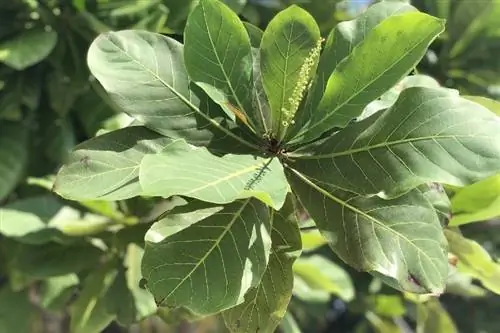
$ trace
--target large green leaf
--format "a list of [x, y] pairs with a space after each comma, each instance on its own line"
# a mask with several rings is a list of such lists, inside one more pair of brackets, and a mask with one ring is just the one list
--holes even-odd
[[323, 51], [319, 61], [317, 72], [310, 91], [305, 109], [298, 114], [297, 129], [308, 121], [313, 114], [323, 95], [330, 76], [341, 61], [348, 56], [357, 45], [365, 39], [369, 32], [387, 18], [391, 16], [400, 14], [411, 11], [416, 11], [416, 9], [408, 4], [401, 2], [381, 2], [373, 5], [355, 19], [339, 23], [329, 34]]
[[222, 157], [218, 157], [210, 153], [206, 148], [189, 146], [185, 141], [176, 141], [158, 154], [145, 156], [141, 163], [139, 174], [140, 182], [145, 195], [169, 197], [175, 195], [186, 196], [213, 203], [222, 204], [249, 197], [255, 197], [278, 210], [283, 206], [289, 187], [282, 166], [276, 158], [264, 158], [248, 155], [233, 155], [229, 154]]
[[497, 294], [500, 294], [500, 264], [492, 259], [486, 250], [476, 242], [466, 238], [456, 232], [449, 230], [445, 230], [445, 234], [449, 244], [450, 252], [457, 256], [458, 260], [457, 267], [458, 271], [465, 273], [478, 280], [482, 283], [484, 287]]
[[[290, 119], [285, 119], [285, 113], [297, 111], [294, 104], [301, 101], [292, 101], [302, 96], [295, 96], [294, 91], [302, 86], [306, 87], [309, 79], [314, 73], [316, 63], [310, 64], [310, 73], [301, 73], [301, 68], [312, 51], [317, 45], [321, 37], [319, 29], [313, 17], [304, 10], [297, 6], [292, 6], [277, 14], [271, 21], [264, 32], [260, 47], [260, 57], [263, 85], [270, 104], [272, 113], [271, 126], [274, 134], [282, 133], [284, 120], [290, 123]], [[310, 77], [300, 77], [305, 74]]]
[[0, 233], [6, 236], [17, 240], [24, 243], [35, 244], [41, 244], [46, 243], [52, 240], [60, 241], [69, 240], [68, 236], [81, 236], [99, 232], [112, 224], [108, 219], [102, 216], [87, 214], [83, 216], [79, 211], [71, 207], [64, 205], [53, 196], [40, 196], [16, 201], [0, 208]]
[[[186, 66], [190, 79], [196, 83], [235, 120], [235, 115], [248, 125], [255, 131], [257, 129], [255, 124], [260, 124], [258, 129], [262, 131], [262, 120], [254, 111], [252, 104], [252, 54], [249, 36], [243, 24], [235, 13], [220, 1], [216, 0], [201, 0], [191, 13], [188, 19], [184, 35], [185, 44], [184, 49], [184, 57]], [[236, 114], [239, 110], [243, 115]]]
[[205, 95], [190, 82], [184, 65], [183, 46], [174, 39], [150, 32], [126, 30], [117, 32], [109, 32], [101, 35], [91, 45], [88, 54], [88, 64], [92, 73], [99, 81], [116, 104], [129, 114], [148, 127], [162, 134], [172, 138], [183, 138], [193, 144], [206, 145], [216, 138], [228, 136], [243, 144], [250, 145], [226, 128], [224, 117], [219, 107], [209, 101]]
[[335, 127], [344, 127], [354, 118], [360, 115], [365, 107], [372, 101], [380, 96], [410, 72], [423, 56], [430, 43], [444, 30], [444, 21], [419, 12], [407, 12], [402, 14], [389, 17], [368, 32], [366, 38], [353, 48], [349, 56], [340, 62], [328, 79], [323, 97], [313, 112], [309, 121], [295, 137], [294, 141], [312, 139], [316, 138], [326, 131]]
[[443, 89], [432, 89], [414, 86], [403, 91], [395, 104], [385, 112], [379, 112], [338, 132], [318, 145], [303, 149], [304, 153], [289, 154], [291, 158], [297, 157], [294, 167], [309, 177], [330, 185], [361, 194], [379, 194], [388, 197], [396, 196], [424, 183], [435, 182], [461, 186], [469, 184], [498, 172], [500, 165], [500, 120], [493, 113], [477, 104], [461, 98]]
[[154, 231], [148, 235], [142, 265], [142, 272], [148, 288], [154, 296], [159, 306], [175, 310], [184, 310], [199, 316], [213, 314], [242, 303], [246, 292], [258, 284], [266, 269], [271, 246], [271, 218], [269, 208], [255, 199], [246, 199], [224, 206], [220, 211], [201, 214], [195, 211], [169, 216], [153, 225]]
[[22, 70], [40, 62], [48, 56], [54, 48], [57, 42], [58, 36], [54, 30], [47, 30], [39, 28], [24, 31], [24, 32], [0, 44], [0, 62], [2, 62], [8, 66], [18, 70]]
[[224, 312], [223, 316], [226, 324], [232, 332], [238, 332], [245, 333], [250, 332], [273, 333], [285, 314], [291, 297], [294, 279], [292, 267], [296, 258], [300, 254], [301, 244], [299, 228], [293, 204], [288, 200], [287, 205], [273, 216], [272, 247], [268, 266], [259, 285], [249, 291], [245, 296], [245, 302]]
[[172, 140], [141, 126], [134, 126], [112, 132], [96, 137], [77, 146], [71, 154], [63, 167], [59, 171], [54, 186], [54, 191], [65, 198], [75, 200], [121, 200], [140, 195], [142, 191], [139, 181], [139, 166], [142, 159], [146, 154], [154, 154], [165, 148]]
[[296, 170], [290, 170], [289, 177], [292, 188], [324, 236], [329, 240], [329, 244], [335, 252], [343, 261], [357, 269], [377, 275], [385, 276], [384, 281], [396, 288], [415, 293], [425, 293], [440, 294], [444, 289], [448, 268], [446, 244], [438, 218], [432, 206], [419, 191], [413, 191], [392, 200], [384, 200], [377, 197], [366, 197], [358, 196], [322, 185], [317, 185]]
[[488, 220], [500, 216], [500, 174], [498, 174], [471, 185], [460, 189], [454, 194], [451, 200], [453, 217], [450, 222], [450, 226], [457, 226], [472, 222], [478, 222]]
[[96, 271], [90, 273], [83, 283], [83, 288], [77, 300], [71, 305], [70, 312], [70, 329], [72, 333], [100, 333], [104, 329], [115, 319], [116, 315], [108, 310], [106, 306], [106, 298], [105, 296], [115, 279], [117, 272], [112, 262], [108, 262], [101, 267]]
[[28, 159], [27, 134], [26, 127], [18, 124], [2, 121], [0, 124], [0, 200], [5, 198], [17, 184], [27, 164]]

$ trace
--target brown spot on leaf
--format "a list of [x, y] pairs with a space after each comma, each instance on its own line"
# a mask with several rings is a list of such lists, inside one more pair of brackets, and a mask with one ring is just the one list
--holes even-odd
[[85, 156], [80, 159], [80, 163], [86, 168], [89, 168], [90, 164], [90, 158], [89, 156]]

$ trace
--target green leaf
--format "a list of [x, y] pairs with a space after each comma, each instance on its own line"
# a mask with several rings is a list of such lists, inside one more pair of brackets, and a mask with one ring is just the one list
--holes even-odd
[[73, 274], [67, 274], [69, 275], [58, 276], [47, 279], [42, 282], [40, 294], [40, 305], [45, 309], [52, 311], [63, 311], [69, 302], [71, 297], [74, 292], [75, 288], [79, 283], [78, 275]]
[[0, 44], [0, 62], [2, 62], [8, 66], [17, 70], [23, 70], [44, 60], [52, 51], [56, 45], [58, 37], [57, 33], [53, 30], [35, 29], [30, 30], [26, 30], [20, 34]]
[[378, 295], [368, 296], [366, 301], [368, 306], [370, 310], [379, 315], [386, 317], [400, 317], [406, 314], [406, 310], [405, 305], [401, 296], [399, 295], [386, 295], [380, 294]]
[[135, 323], [137, 315], [137, 311], [134, 298], [127, 284], [127, 280], [124, 267], [120, 266], [112, 284], [111, 285], [104, 296], [107, 310], [110, 314], [115, 314], [117, 322], [126, 327], [127, 327]]
[[449, 39], [447, 47], [449, 53], [448, 57], [452, 58], [456, 58], [466, 51], [470, 44], [480, 39], [482, 35], [486, 35], [484, 31], [495, 31], [498, 27], [498, 17], [500, 14], [500, 3], [495, 0], [485, 0], [479, 2], [461, 1], [457, 6], [448, 24], [448, 29]]
[[[198, 316], [213, 314], [242, 303], [246, 292], [258, 284], [266, 269], [271, 246], [271, 218], [269, 210], [265, 205], [253, 199], [238, 201], [225, 206], [219, 211], [193, 224], [193, 215], [201, 217], [196, 211], [173, 217], [168, 216], [154, 225], [156, 230], [153, 237], [148, 238], [142, 263], [142, 271], [148, 288], [154, 296], [159, 306], [188, 311]], [[179, 227], [170, 228], [173, 223]]]
[[98, 248], [87, 243], [71, 245], [63, 245], [55, 243], [48, 243], [43, 245], [21, 245], [12, 264], [14, 269], [26, 275], [40, 279], [64, 275], [72, 273], [78, 273], [84, 270], [97, 266], [104, 252]]
[[401, 92], [406, 89], [412, 87], [423, 87], [441, 89], [445, 89], [451, 93], [460, 94], [455, 90], [441, 87], [438, 81], [428, 75], [417, 74], [406, 77], [385, 93], [378, 99], [368, 104], [361, 115], [357, 119], [358, 121], [364, 119], [381, 110], [386, 109], [392, 106], [397, 100]]
[[143, 288], [142, 289], [140, 281], [143, 279], [141, 272], [141, 263], [144, 253], [144, 249], [135, 244], [129, 244], [127, 248], [126, 256], [125, 260], [127, 284], [131, 292], [134, 299], [136, 311], [136, 320], [139, 321], [156, 313], [157, 307], [153, 295]]
[[223, 312], [224, 321], [231, 332], [246, 332], [273, 333], [285, 314], [292, 295], [294, 277], [292, 266], [295, 260], [301, 251], [301, 243], [297, 220], [292, 200], [288, 200], [286, 206], [280, 211], [275, 213], [273, 217], [272, 246], [269, 262], [266, 270], [258, 286], [248, 291], [242, 304]]
[[28, 333], [32, 332], [32, 325], [37, 309], [30, 301], [29, 296], [29, 290], [25, 290], [20, 292], [15, 292], [5, 285], [0, 291], [0, 331], [5, 332]]
[[390, 318], [385, 318], [381, 316], [379, 316], [372, 312], [368, 311], [365, 315], [365, 316], [373, 328], [376, 333], [400, 333], [401, 331], [400, 327], [395, 323], [394, 319]]
[[500, 102], [499, 102], [495, 100], [480, 96], [462, 96], [465, 98], [483, 106], [484, 107], [488, 109], [494, 113], [498, 116], [500, 116]]
[[302, 248], [304, 252], [309, 251], [313, 251], [328, 243], [327, 239], [323, 237], [323, 235], [317, 230], [311, 230], [309, 231], [302, 231], [301, 234], [302, 244]]
[[297, 128], [307, 123], [317, 107], [324, 93], [329, 78], [341, 61], [348, 56], [356, 46], [364, 40], [372, 29], [389, 17], [402, 14], [406, 12], [417, 11], [414, 7], [402, 2], [380, 2], [371, 6], [363, 13], [359, 15], [356, 19], [339, 23], [329, 34], [323, 51], [319, 61], [317, 72], [310, 91], [305, 109], [298, 114], [299, 119], [297, 123], [296, 129], [301, 130]]
[[71, 305], [70, 312], [70, 331], [73, 333], [99, 333], [111, 323], [115, 319], [115, 315], [107, 310], [106, 305], [106, 300], [105, 296], [114, 281], [117, 272], [112, 262], [108, 262], [96, 271], [92, 272], [84, 281], [83, 288], [77, 300]]
[[[311, 290], [320, 290], [325, 291], [340, 298], [344, 301], [348, 302], [354, 299], [355, 293], [354, 287], [350, 277], [344, 269], [322, 256], [318, 255], [313, 255], [309, 257], [299, 258], [294, 265], [293, 270], [297, 277], [304, 281]], [[296, 294], [296, 296], [303, 299], [300, 294]]]
[[291, 313], [287, 312], [280, 326], [284, 333], [301, 333], [301, 330], [298, 324]]
[[96, 137], [77, 146], [71, 154], [63, 167], [59, 171], [54, 186], [54, 191], [66, 199], [77, 200], [121, 200], [141, 195], [142, 191], [139, 181], [139, 165], [144, 155], [158, 153], [173, 141], [168, 138], [164, 137], [141, 126], [134, 126], [112, 132]]
[[7, 197], [17, 184], [20, 179], [28, 161], [28, 134], [25, 126], [13, 123], [2, 121], [0, 124], [0, 201]]
[[435, 182], [461, 186], [469, 184], [498, 172], [500, 163], [500, 120], [492, 113], [479, 105], [454, 95], [443, 89], [432, 89], [414, 86], [403, 91], [395, 104], [385, 112], [379, 112], [336, 133], [320, 144], [303, 149], [306, 153], [288, 153], [291, 158], [297, 158], [293, 167], [307, 176], [332, 186], [361, 194], [378, 194], [385, 197], [395, 197], [421, 184]]
[[255, 197], [278, 210], [283, 206], [288, 190], [288, 184], [281, 163], [275, 158], [264, 158], [248, 155], [233, 155], [229, 154], [222, 157], [218, 157], [210, 153], [206, 148], [189, 146], [185, 141], [176, 141], [157, 154], [145, 156], [142, 161], [139, 172], [140, 182], [145, 195], [169, 197], [175, 195], [180, 195], [218, 204], [223, 204], [250, 197]]
[[500, 264], [493, 260], [485, 249], [475, 241], [465, 238], [458, 233], [449, 230], [445, 230], [445, 234], [448, 240], [450, 252], [457, 256], [458, 260], [457, 267], [458, 271], [466, 274], [480, 281], [484, 287], [497, 294], [500, 294]]
[[[263, 129], [258, 115], [254, 114], [251, 97], [253, 79], [252, 74], [252, 54], [249, 36], [243, 24], [235, 13], [220, 1], [216, 0], [201, 0], [191, 13], [188, 19], [184, 33], [185, 48], [184, 57], [187, 71], [191, 80], [197, 83], [214, 101], [220, 105], [233, 120], [239, 115], [240, 120], [250, 126], [254, 131]], [[259, 128], [254, 127], [258, 124]]]
[[221, 109], [209, 101], [205, 95], [191, 84], [184, 66], [183, 45], [173, 39], [152, 32], [125, 30], [125, 31], [103, 33], [91, 45], [88, 54], [88, 64], [92, 73], [99, 81], [115, 103], [126, 112], [148, 127], [166, 136], [173, 138], [183, 138], [192, 144], [206, 145], [214, 140], [229, 136], [237, 143], [253, 146], [228, 130]]
[[450, 226], [457, 226], [473, 222], [478, 222], [492, 219], [500, 215], [500, 173], [476, 183], [460, 189], [455, 193], [451, 200], [453, 217], [450, 222]]
[[59, 241], [66, 241], [70, 240], [68, 236], [80, 236], [87, 235], [99, 232], [106, 228], [112, 224], [107, 218], [91, 214], [86, 214], [82, 216], [81, 212], [71, 207], [63, 205], [59, 200], [52, 196], [39, 196], [15, 201], [0, 208], [0, 233], [24, 243], [33, 244], [41, 244], [46, 243], [52, 240]]
[[446, 293], [460, 296], [470, 298], [476, 298], [485, 297], [489, 295], [487, 290], [475, 284], [472, 277], [464, 273], [460, 272], [455, 268], [453, 268], [448, 278], [446, 289]]
[[385, 282], [398, 289], [415, 293], [440, 294], [444, 289], [448, 268], [446, 244], [438, 218], [432, 206], [419, 191], [413, 191], [392, 200], [386, 200], [376, 197], [366, 197], [358, 196], [322, 185], [317, 185], [297, 171], [293, 170], [288, 173], [292, 189], [338, 256], [345, 262], [356, 269], [369, 272], [378, 277], [382, 275]]
[[457, 333], [459, 332], [450, 316], [447, 312], [442, 306], [438, 299], [432, 299], [427, 302], [417, 305], [417, 333]]
[[[261, 42], [263, 35], [263, 31], [258, 27], [248, 22], [243, 22], [243, 24], [248, 34], [250, 42], [252, 48], [257, 49], [260, 47]], [[253, 60], [255, 61], [255, 56]], [[260, 66], [260, 61], [259, 63], [259, 68]]]
[[[283, 125], [285, 109], [292, 113], [294, 96], [292, 96], [300, 80], [306, 86], [309, 78], [300, 77], [301, 69], [311, 52], [317, 45], [321, 37], [319, 29], [313, 17], [300, 7], [293, 5], [277, 14], [271, 21], [264, 32], [260, 47], [260, 62], [263, 85], [270, 104], [272, 113], [271, 120], [271, 129], [276, 136], [280, 135], [285, 129]], [[316, 64], [310, 68], [309, 76], [313, 76]]]
[[352, 49], [350, 55], [340, 62], [328, 79], [324, 94], [320, 101], [318, 106], [311, 115], [311, 119], [295, 137], [293, 142], [317, 138], [324, 132], [335, 127], [344, 127], [354, 118], [361, 114], [366, 105], [383, 94], [411, 71], [424, 55], [426, 50], [430, 44], [444, 29], [443, 21], [423, 13], [415, 12], [407, 12], [402, 14], [387, 18], [369, 32], [364, 40]]

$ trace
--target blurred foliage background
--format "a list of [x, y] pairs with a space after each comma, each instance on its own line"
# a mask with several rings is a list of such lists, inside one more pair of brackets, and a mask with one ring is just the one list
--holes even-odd
[[[134, 199], [121, 202], [67, 202], [51, 194], [52, 177], [68, 152], [77, 144], [103, 132], [124, 127], [132, 121], [111, 102], [89, 73], [86, 63], [86, 52], [92, 40], [101, 32], [124, 29], [142, 29], [170, 35], [181, 41], [185, 19], [197, 0], [13, 0], [0, 2], [0, 332], [94, 333], [141, 332], [194, 332], [198, 333], [225, 332], [219, 318], [209, 318], [198, 323], [166, 324], [153, 315], [156, 309], [139, 284], [142, 239], [151, 218], [174, 204], [171, 200]], [[394, 291], [369, 275], [356, 272], [344, 265], [324, 246], [325, 242], [316, 231], [308, 229], [307, 217], [303, 223], [304, 256], [296, 262], [294, 295], [289, 312], [280, 328], [283, 333], [308, 332], [416, 332], [420, 333], [477, 332], [498, 332], [500, 307], [500, 268], [496, 260], [500, 251], [500, 174], [466, 188], [450, 189], [452, 215], [450, 226], [461, 226], [462, 233], [478, 243], [463, 243], [470, 252], [452, 275], [445, 295], [422, 304], [420, 299]], [[472, 98], [500, 114], [500, 108], [495, 100], [500, 99], [500, 1], [434, 0], [416, 0], [410, 2], [422, 11], [447, 19], [447, 31], [432, 45], [424, 59], [415, 70], [416, 78], [459, 90], [462, 95], [481, 95], [491, 99]], [[362, 12], [373, 0], [224, 0], [241, 18], [263, 28], [278, 11], [291, 4], [298, 4], [310, 12], [319, 23], [324, 37], [339, 22], [351, 19]], [[109, 271], [100, 263], [111, 251], [120, 258]], [[130, 319], [142, 320], [140, 324], [131, 325]], [[116, 307], [117, 301], [128, 306]], [[390, 93], [397, 95], [400, 86]]]

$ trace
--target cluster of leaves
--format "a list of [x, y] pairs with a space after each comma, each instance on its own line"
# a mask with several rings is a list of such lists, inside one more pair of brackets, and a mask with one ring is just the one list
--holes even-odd
[[442, 232], [447, 195], [429, 184], [466, 185], [497, 173], [500, 160], [499, 120], [494, 113], [477, 103], [459, 96], [458, 92], [414, 80], [393, 96], [382, 95], [412, 71], [431, 43], [444, 29], [444, 22], [403, 3], [377, 3], [353, 21], [342, 23], [332, 30], [323, 48], [319, 27], [307, 12], [294, 5], [274, 16], [264, 32], [249, 24], [243, 24], [233, 11], [217, 0], [201, 0], [191, 11], [184, 32], [184, 45], [159, 34], [130, 30], [103, 34], [92, 43], [87, 60], [91, 71], [118, 106], [137, 120], [133, 126], [96, 137], [78, 146], [56, 178], [54, 190], [65, 198], [76, 200], [119, 200], [138, 196], [163, 197], [182, 196], [185, 201], [153, 224], [146, 234], [146, 245], [142, 264], [145, 286], [154, 296], [165, 317], [201, 318], [221, 312], [231, 332], [272, 332], [283, 317], [293, 291], [293, 264], [302, 246], [296, 214], [300, 203], [338, 257], [354, 268], [371, 273], [398, 290], [417, 294], [438, 295], [444, 291], [449, 272], [448, 241], [451, 253], [462, 255], [453, 245], [463, 240], [457, 231]]
[[[400, 332], [402, 316], [416, 323], [418, 332], [456, 332], [456, 328], [439, 302], [431, 296], [445, 292], [471, 297], [484, 296], [487, 291], [471, 282], [478, 279], [485, 288], [499, 294], [500, 267], [479, 244], [462, 236], [457, 226], [498, 216], [500, 140], [497, 101], [469, 95], [482, 92], [453, 81], [454, 86], [468, 95], [462, 96], [425, 75], [408, 75], [417, 66], [443, 82], [454, 71], [431, 72], [427, 47], [436, 48], [451, 34], [443, 32], [445, 22], [402, 2], [377, 3], [356, 19], [338, 24], [350, 14], [338, 11], [340, 0], [300, 2], [305, 11], [284, 1], [229, 0], [171, 1], [18, 1], [1, 5], [0, 66], [0, 201], [0, 274], [9, 280], [0, 290], [0, 330], [27, 332], [37, 306], [50, 311], [64, 311], [69, 306], [72, 333], [98, 333], [114, 321], [126, 326], [155, 314], [171, 324], [183, 319], [193, 320], [220, 313], [231, 332], [272, 332], [280, 322], [283, 331], [295, 333], [297, 322], [306, 327], [304, 314], [319, 305], [323, 314], [332, 295], [349, 304], [350, 311], [361, 314], [357, 322], [359, 331]], [[56, 178], [29, 178], [29, 186], [22, 181], [28, 176], [42, 177], [52, 173], [62, 160], [67, 161]], [[443, 18], [435, 9], [418, 2], [417, 7]], [[241, 22], [236, 13], [266, 29]], [[485, 36], [484, 28], [478, 29], [473, 36]], [[175, 39], [158, 34], [184, 34]], [[47, 193], [52, 187], [63, 199]], [[374, 275], [356, 273], [351, 267]], [[14, 305], [21, 317], [12, 315]]]

